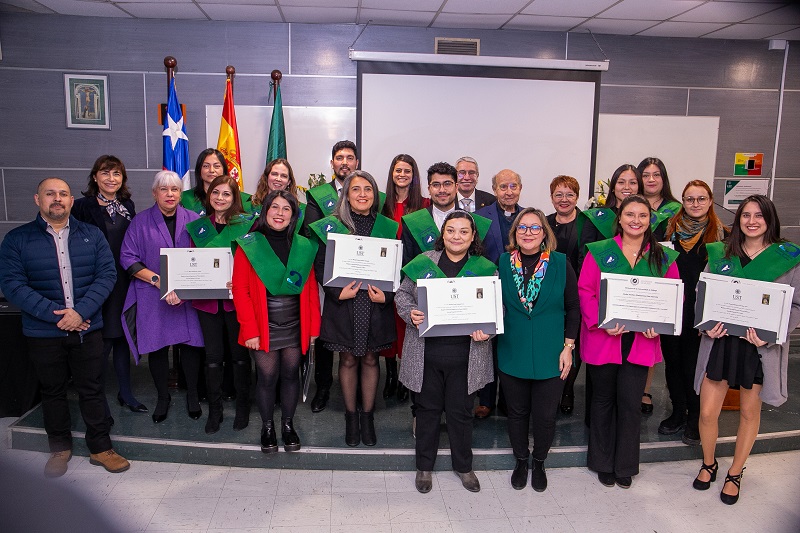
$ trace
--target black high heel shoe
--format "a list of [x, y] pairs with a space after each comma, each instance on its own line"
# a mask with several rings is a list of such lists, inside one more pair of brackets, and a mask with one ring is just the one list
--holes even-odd
[[718, 469], [718, 463], [716, 459], [712, 465], [706, 465], [704, 462], [701, 467], [700, 472], [704, 470], [710, 474], [710, 481], [703, 481], [699, 480], [699, 474], [695, 479], [693, 483], [693, 488], [697, 490], [708, 490], [710, 487], [712, 482], [715, 482], [716, 480]]
[[567, 415], [571, 414], [574, 408], [574, 394], [570, 394], [564, 393], [561, 398], [560, 406], [560, 410], [563, 414]]
[[166, 420], [171, 401], [171, 395], [168, 395], [166, 399], [163, 400], [159, 398], [156, 407], [152, 416], [153, 421], [157, 424], [162, 422]]
[[641, 404], [641, 412], [646, 415], [649, 415], [653, 413], [652, 394], [648, 393], [643, 393], [642, 398], [646, 397], [650, 399], [651, 403], [646, 403], [642, 401]]
[[139, 402], [137, 405], [131, 405], [126, 403], [122, 397], [120, 393], [118, 393], [117, 398], [120, 406], [127, 406], [131, 412], [140, 413], [144, 413], [148, 412], [148, 408]]
[[188, 393], [186, 399], [187, 410], [188, 416], [193, 419], [197, 420], [202, 417], [203, 412], [198, 400], [197, 404], [197, 409], [192, 411], [190, 404]]
[[730, 495], [725, 493], [721, 491], [720, 498], [723, 503], [727, 505], [732, 505], [738, 502], [740, 491], [740, 486], [741, 480], [743, 476], [743, 471], [746, 469], [743, 467], [741, 473], [734, 476], [730, 475], [729, 470], [726, 476], [725, 482], [723, 485], [723, 491], [726, 483], [731, 482], [737, 487], [737, 495]]

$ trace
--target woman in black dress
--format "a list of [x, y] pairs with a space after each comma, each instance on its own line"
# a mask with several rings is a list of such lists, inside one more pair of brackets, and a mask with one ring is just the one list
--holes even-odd
[[[78, 220], [95, 225], [102, 231], [108, 242], [115, 260], [117, 271], [117, 279], [114, 287], [103, 307], [103, 321], [104, 353], [106, 357], [113, 349], [113, 362], [119, 388], [117, 398], [121, 406], [127, 406], [132, 412], [145, 413], [149, 410], [136, 399], [131, 390], [130, 375], [130, 351], [122, 329], [121, 320], [122, 309], [130, 281], [128, 276], [120, 266], [120, 251], [123, 239], [131, 219], [135, 214], [135, 207], [127, 186], [127, 176], [125, 167], [121, 160], [112, 155], [103, 155], [96, 160], [89, 175], [87, 190], [83, 193], [84, 197], [75, 201], [72, 214]], [[105, 370], [108, 365], [104, 365], [103, 379], [105, 385]]]

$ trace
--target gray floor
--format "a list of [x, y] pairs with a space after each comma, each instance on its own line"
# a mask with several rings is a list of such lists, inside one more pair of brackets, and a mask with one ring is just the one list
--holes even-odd
[[[629, 490], [602, 487], [593, 474], [583, 467], [549, 469], [549, 490], [539, 494], [528, 488], [518, 492], [510, 487], [508, 470], [478, 471], [483, 490], [475, 495], [464, 490], [452, 472], [435, 472], [433, 491], [425, 496], [414, 491], [413, 472], [379, 471], [302, 470], [224, 467], [160, 462], [133, 461], [130, 471], [111, 475], [82, 457], [74, 456], [65, 477], [46, 480], [41, 472], [47, 457], [46, 453], [8, 449], [7, 427], [15, 418], [0, 419], [0, 464], [13, 464], [36, 493], [68, 491], [84, 500], [98, 522], [104, 517], [122, 531], [210, 531], [317, 532], [502, 532], [541, 531], [564, 532], [693, 532], [733, 530], [747, 532], [787, 533], [800, 531], [800, 476], [800, 451], [753, 455], [748, 462], [740, 502], [730, 508], [719, 501], [720, 478], [708, 492], [694, 491], [690, 485], [700, 463], [696, 460], [644, 464]], [[6, 478], [0, 479], [0, 487], [7, 505], [2, 523], [19, 516], [31, 518], [46, 513], [60, 525], [58, 531], [70, 531], [71, 512], [37, 505], [41, 497], [26, 500]], [[731, 463], [729, 459], [720, 459], [720, 473]]]

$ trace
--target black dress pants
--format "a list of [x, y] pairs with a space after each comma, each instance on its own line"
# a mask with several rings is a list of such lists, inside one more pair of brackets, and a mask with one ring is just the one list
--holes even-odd
[[422, 389], [415, 397], [416, 407], [416, 465], [418, 470], [433, 471], [439, 446], [441, 412], [446, 412], [446, 423], [450, 445], [453, 470], [460, 473], [466, 473], [472, 470], [472, 409], [475, 394], [469, 394], [467, 381], [468, 356], [425, 356]]
[[238, 343], [239, 332], [240, 328], [235, 311], [225, 311], [220, 307], [215, 314], [201, 311], [197, 313], [204, 339], [205, 348], [207, 393], [210, 405], [218, 406], [222, 400], [223, 376], [223, 364], [225, 353], [225, 341], [227, 340], [230, 355], [234, 366], [233, 371], [234, 385], [237, 395], [242, 395], [245, 402], [249, 397], [251, 365], [248, 349]]
[[613, 473], [617, 477], [635, 476], [639, 471], [641, 411], [641, 398], [643, 394], [649, 367], [632, 364], [627, 361], [627, 353], [623, 353], [623, 364], [585, 365], [591, 378], [593, 386], [588, 452], [588, 467], [596, 472]]
[[318, 390], [330, 390], [333, 383], [333, 352], [324, 346], [324, 342], [318, 338], [315, 342], [315, 383]]
[[693, 327], [687, 330], [684, 324], [683, 332], [680, 336], [662, 335], [661, 340], [662, 350], [664, 358], [666, 383], [669, 391], [674, 413], [684, 413], [688, 411], [688, 419], [696, 424], [699, 418], [700, 404], [699, 396], [694, 392], [694, 377], [701, 337]]
[[507, 424], [509, 437], [516, 459], [527, 459], [529, 455], [529, 434], [531, 419], [533, 423], [533, 458], [542, 462], [546, 459], [555, 435], [556, 419], [564, 383], [559, 376], [542, 380], [519, 378], [500, 371], [500, 384], [506, 392], [506, 405], [508, 412]]
[[31, 360], [40, 382], [44, 423], [51, 452], [72, 450], [71, 421], [67, 396], [68, 381], [71, 376], [79, 398], [79, 407], [86, 426], [86, 443], [91, 453], [101, 453], [112, 448], [105, 411], [105, 402], [101, 376], [105, 359], [103, 353], [104, 343], [100, 329], [83, 335], [73, 331], [62, 337], [46, 338], [27, 337]]

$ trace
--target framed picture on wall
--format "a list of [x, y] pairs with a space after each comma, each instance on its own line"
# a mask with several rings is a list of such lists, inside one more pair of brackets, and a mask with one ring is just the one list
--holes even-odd
[[108, 77], [103, 75], [64, 74], [66, 110], [66, 128], [93, 129], [110, 129], [109, 101], [108, 88]]

